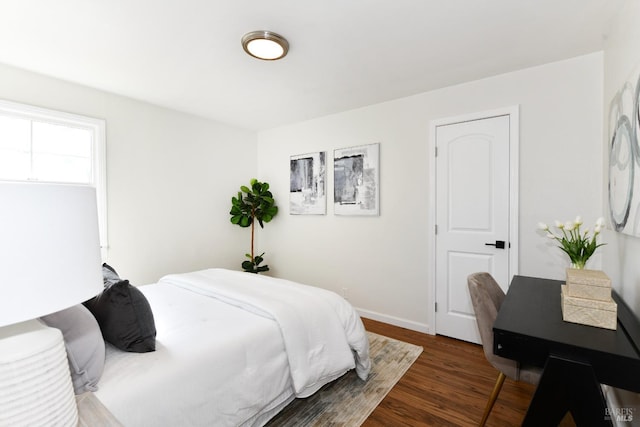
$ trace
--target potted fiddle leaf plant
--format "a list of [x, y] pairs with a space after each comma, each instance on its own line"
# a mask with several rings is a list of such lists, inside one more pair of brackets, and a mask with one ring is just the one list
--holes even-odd
[[269, 190], [269, 184], [265, 182], [261, 182], [254, 178], [250, 182], [250, 186], [241, 186], [237, 196], [232, 197], [232, 206], [230, 212], [231, 217], [230, 222], [244, 228], [251, 227], [251, 252], [245, 255], [249, 259], [242, 262], [242, 267], [244, 271], [252, 273], [257, 273], [269, 271], [268, 265], [260, 265], [264, 260], [264, 252], [256, 256], [254, 253], [254, 244], [255, 226], [256, 220], [262, 229], [265, 223], [269, 222], [278, 214], [278, 208], [275, 203], [272, 193]]

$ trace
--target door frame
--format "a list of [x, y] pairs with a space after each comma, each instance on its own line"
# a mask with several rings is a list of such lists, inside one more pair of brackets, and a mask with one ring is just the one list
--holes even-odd
[[427, 239], [428, 267], [428, 282], [430, 303], [428, 305], [428, 334], [436, 335], [436, 214], [437, 207], [436, 200], [436, 130], [438, 126], [448, 125], [508, 115], [510, 117], [509, 124], [509, 216], [510, 220], [509, 233], [509, 242], [510, 246], [508, 263], [509, 267], [509, 283], [519, 270], [519, 105], [515, 105], [497, 109], [432, 120], [429, 123], [428, 161], [429, 168], [428, 233]]

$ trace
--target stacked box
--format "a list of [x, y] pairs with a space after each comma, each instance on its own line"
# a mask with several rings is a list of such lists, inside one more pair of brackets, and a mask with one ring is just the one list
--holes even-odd
[[570, 322], [615, 330], [617, 326], [617, 304], [611, 299], [611, 282], [604, 272], [592, 270], [567, 269], [567, 283], [561, 287], [561, 301], [563, 320]]
[[611, 301], [611, 281], [603, 271], [598, 270], [576, 269], [567, 268], [566, 273], [566, 292], [568, 296], [577, 298], [594, 299], [604, 301]]

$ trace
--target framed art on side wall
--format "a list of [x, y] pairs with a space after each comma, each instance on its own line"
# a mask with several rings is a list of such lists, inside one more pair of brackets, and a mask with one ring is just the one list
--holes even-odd
[[639, 171], [640, 163], [640, 67], [636, 67], [630, 79], [625, 82], [612, 99], [609, 108], [608, 139], [609, 164], [608, 173], [608, 196], [609, 218], [612, 227], [615, 231], [634, 236], [640, 236], [640, 175]]
[[375, 216], [379, 215], [379, 143], [334, 150], [334, 214], [339, 215], [354, 215]]
[[314, 153], [291, 156], [290, 161], [290, 214], [299, 215], [303, 214], [320, 215], [326, 214], [326, 152], [316, 152]]

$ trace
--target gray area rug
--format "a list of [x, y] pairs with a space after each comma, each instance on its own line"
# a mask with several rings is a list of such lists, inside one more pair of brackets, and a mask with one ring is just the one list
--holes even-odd
[[370, 354], [372, 361], [372, 370], [366, 383], [359, 379], [353, 369], [337, 380], [325, 386], [315, 394], [305, 399], [295, 399], [279, 414], [266, 425], [270, 427], [291, 426], [360, 426], [399, 380], [423, 351], [422, 347], [368, 332], [370, 346]]

